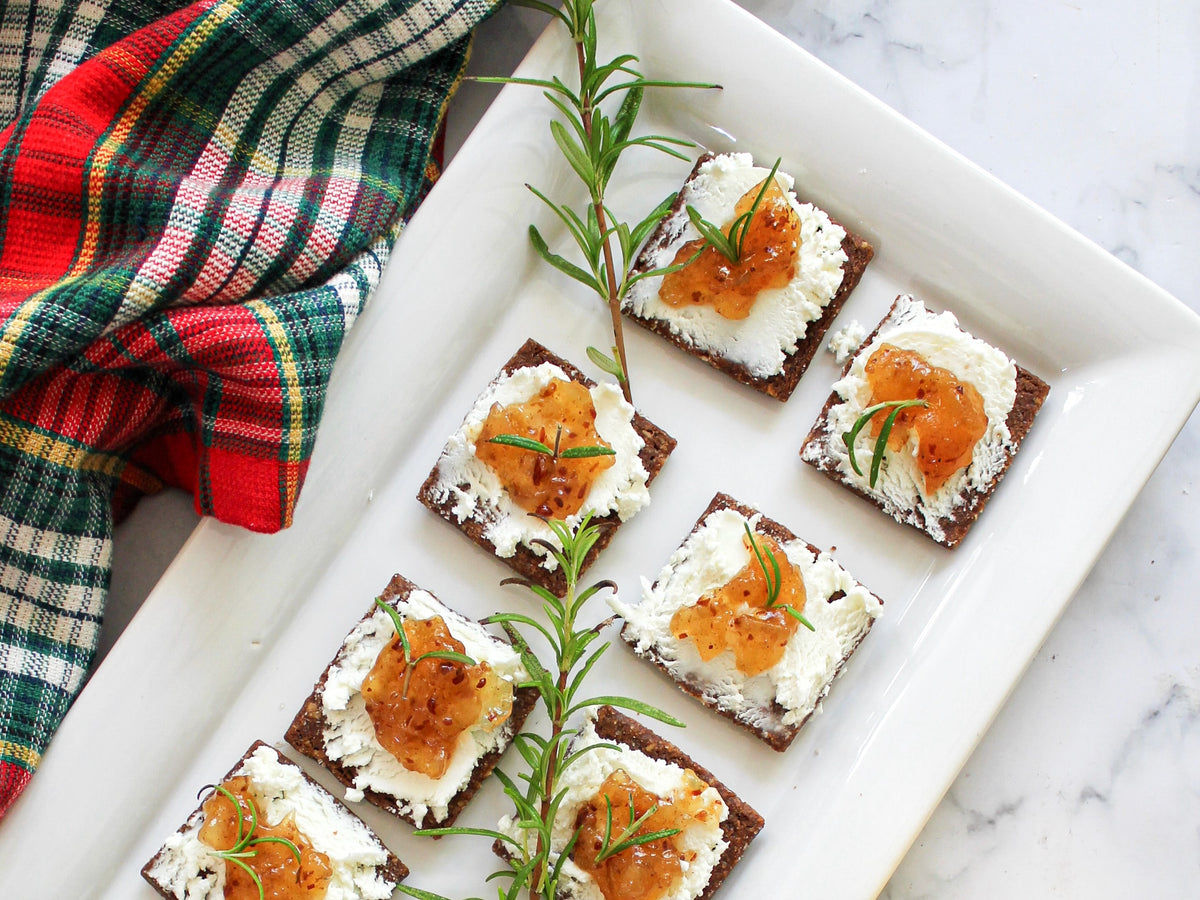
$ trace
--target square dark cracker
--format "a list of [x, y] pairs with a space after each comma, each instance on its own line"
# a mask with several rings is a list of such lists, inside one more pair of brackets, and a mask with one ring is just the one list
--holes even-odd
[[[305, 773], [293, 762], [282, 755], [274, 748], [260, 740], [256, 740], [245, 753], [217, 783], [223, 783], [231, 779], [253, 753], [264, 746], [277, 756], [280, 763], [298, 769], [307, 785], [320, 794], [330, 798], [334, 805], [361, 824], [364, 831], [386, 855], [386, 861], [376, 868], [376, 872], [394, 887], [408, 876], [409, 870], [405, 864], [388, 849], [373, 831], [338, 800]], [[167, 849], [164, 845], [143, 867], [141, 873], [144, 879], [162, 896], [170, 900], [175, 900], [176, 896], [167, 886], [154, 879], [150, 873], [158, 861], [165, 855]], [[181, 834], [203, 823], [203, 799], [176, 832]], [[215, 894], [211, 900], [221, 900]]]
[[[698, 778], [717, 790], [728, 810], [728, 816], [720, 826], [727, 846], [714, 868], [706, 887], [694, 900], [708, 900], [721, 886], [765, 824], [762, 816], [705, 768], [701, 766], [679, 748], [631, 718], [608, 706], [601, 706], [598, 711], [595, 722], [595, 730], [598, 737], [604, 740], [620, 743], [651, 758], [692, 770]], [[493, 845], [494, 852], [505, 859], [509, 858], [504, 845], [497, 841]], [[567, 900], [567, 896], [560, 891], [558, 900]]]
[[[731, 362], [718, 354], [693, 345], [685, 335], [673, 333], [669, 322], [653, 317], [640, 315], [627, 308], [622, 311], [626, 316], [644, 328], [659, 335], [685, 352], [701, 360], [738, 381], [781, 401], [788, 400], [811, 362], [825, 335], [851, 293], [859, 283], [867, 266], [875, 254], [872, 245], [831, 218], [832, 222], [847, 232], [841, 244], [848, 260], [843, 264], [843, 279], [837, 291], [818, 318], [808, 323], [804, 337], [798, 341], [796, 351], [786, 355], [782, 371], [768, 377], [755, 377], [745, 366]], [[678, 239], [688, 220], [684, 213], [685, 191], [681, 190], [674, 203], [656, 230], [652, 233], [631, 269], [631, 276], [653, 269], [653, 259], [660, 250]], [[702, 165], [717, 155], [707, 153], [700, 158], [684, 183], [684, 187], [696, 178]]]
[[[497, 556], [495, 545], [484, 535], [486, 524], [474, 518], [459, 522], [453, 511], [455, 503], [452, 496], [439, 503], [433, 491], [439, 479], [440, 456], [417, 495], [418, 500], [429, 509], [456, 527], [475, 543], [508, 565], [520, 575], [546, 588], [561, 597], [567, 592], [565, 578], [560, 567], [550, 572], [542, 564], [544, 558], [522, 544], [518, 544], [513, 556], [506, 558]], [[631, 424], [645, 444], [638, 455], [647, 472], [647, 486], [654, 480], [676, 445], [676, 440], [636, 411]], [[578, 369], [534, 340], [530, 338], [502, 368], [501, 373], [509, 375], [521, 368], [534, 367], [546, 362], [556, 365], [564, 371], [570, 379], [590, 388], [596, 384]], [[593, 517], [592, 523], [601, 526], [600, 536], [585, 558], [581, 571], [586, 570], [612, 539], [622, 520], [615, 512], [602, 517]]]
[[[1016, 370], [1016, 394], [1014, 404], [1006, 419], [1012, 446], [1007, 452], [1002, 468], [983, 491], [969, 491], [963, 504], [956, 507], [953, 517], [938, 520], [944, 536], [940, 539], [919, 524], [898, 518], [907, 510], [899, 509], [893, 511], [842, 473], [836, 457], [826, 451], [827, 442], [841, 439], [828, 431], [830, 412], [843, 401], [835, 390], [831, 393], [800, 451], [801, 458], [833, 480], [845, 486], [894, 518], [923, 532], [933, 540], [949, 548], [954, 548], [962, 541], [999, 484], [1028, 433], [1050, 390], [1050, 386], [1040, 378], [1014, 362]], [[895, 314], [903, 295], [893, 303], [888, 313], [860, 345], [843, 369], [841, 378], [847, 373], [857, 357], [887, 326]]]
[[[672, 672], [655, 644], [638, 649], [638, 637], [629, 624], [625, 624], [621, 631], [621, 637], [637, 655], [652, 663], [682, 690], [706, 706], [762, 740], [774, 750], [781, 752], [788, 748], [815, 710], [794, 724], [785, 724], [784, 718], [788, 710], [774, 699], [769, 708], [758, 708], [754, 720], [740, 717], [736, 711], [721, 708], [714, 699], [704, 695], [706, 683], [695, 679], [681, 678]], [[780, 545], [799, 539], [789, 529], [749, 506], [742, 504], [729, 495], [718, 492], [679, 546], [681, 546], [704, 525], [706, 519], [714, 512], [725, 509], [733, 510], [748, 519], [757, 514], [761, 516], [754, 531], [772, 537]], [[847, 649], [829, 678], [822, 687], [821, 700], [825, 696], [873, 625], [874, 619], [869, 618], [866, 626], [851, 646]], [[837, 591], [826, 600], [831, 604], [845, 595], [845, 591]], [[823, 553], [820, 549], [805, 541], [806, 548], [815, 556]], [[877, 595], [872, 594], [882, 604]]]
[[[519, 688], [514, 691], [514, 701], [510, 717], [503, 727], [510, 731], [510, 739], [478, 759], [468, 782], [450, 801], [446, 818], [438, 821], [430, 809], [419, 822], [403, 809], [395, 797], [368, 788], [363, 791], [364, 797], [375, 805], [420, 828], [449, 827], [494, 769], [511, 742], [511, 736], [519, 732], [525, 720], [536, 704], [537, 692], [535, 688]], [[323, 673], [286, 732], [285, 739], [296, 750], [318, 761], [346, 786], [353, 788], [357, 769], [328, 758], [324, 741], [325, 719], [323, 713], [322, 695], [331, 669], [338, 659], [336, 654]], [[385, 602], [404, 599], [421, 588], [398, 574], [392, 578], [380, 597]], [[374, 604], [360, 620], [359, 625], [372, 616], [377, 608]]]

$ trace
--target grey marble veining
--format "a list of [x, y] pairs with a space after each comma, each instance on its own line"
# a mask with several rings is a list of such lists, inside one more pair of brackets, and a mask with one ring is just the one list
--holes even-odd
[[[1200, 896], [1200, 649], [1200, 416], [1194, 414], [1118, 529], [1104, 554], [887, 886], [886, 900], [995, 897], [1186, 898]], [[1200, 312], [1200, 4], [1192, 0], [1088, 0], [739, 0], [739, 4]], [[175, 494], [145, 505], [118, 533], [108, 641], [150, 587], [191, 527], [190, 503]], [[509, 9], [487, 24], [476, 47], [475, 65], [482, 71], [510, 71], [542, 25], [530, 11]], [[451, 122], [450, 147], [460, 142], [486, 104], [491, 89], [466, 90]], [[1119, 410], [1114, 410], [1113, 440], [1120, 440]]]
[[[890, 899], [936, 897], [1195, 897], [1200, 888], [1200, 619], [1194, 606], [1200, 574], [1200, 420], [1194, 414], [1014, 694], [898, 869], [883, 896]], [[1148, 4], [816, 3], [747, 2], [742, 3], [821, 58], [1198, 310], [1200, 255], [1193, 250], [1200, 231], [1200, 76], [1200, 7], [1186, 2]]]

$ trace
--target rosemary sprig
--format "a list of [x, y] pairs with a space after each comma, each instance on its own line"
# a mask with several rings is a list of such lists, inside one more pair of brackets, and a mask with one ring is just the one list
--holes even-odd
[[888, 408], [893, 409], [885, 420], [876, 439], [870, 471], [869, 484], [871, 488], [875, 487], [889, 437], [897, 417], [905, 409], [915, 407], [928, 407], [927, 401], [920, 399], [888, 401], [871, 406], [862, 413], [850, 430], [842, 435], [853, 471], [860, 476], [864, 474], [856, 459], [855, 442], [858, 435], [874, 416]]
[[658, 810], [658, 805], [654, 804], [643, 814], [635, 818], [635, 810], [631, 802], [629, 808], [629, 823], [614, 842], [612, 837], [613, 811], [611, 799], [606, 794], [606, 821], [604, 835], [601, 847], [593, 863], [598, 866], [606, 860], [630, 848], [678, 834], [681, 829], [673, 828], [638, 835], [639, 828]]
[[801, 612], [789, 604], [778, 605], [781, 588], [781, 569], [775, 553], [768, 547], [761, 545], [747, 522], [743, 522], [750, 547], [760, 566], [768, 587], [767, 608], [780, 608], [787, 614], [810, 630], [815, 632], [815, 628]]
[[551, 447], [539, 441], [521, 435], [507, 434], [497, 435], [489, 439], [488, 443], [511, 446], [550, 456], [556, 462], [560, 459], [573, 459], [615, 455], [616, 451], [613, 448], [601, 445], [586, 445], [561, 449], [562, 426], [558, 425], [554, 445]]
[[385, 611], [391, 620], [397, 634], [405, 660], [405, 677], [401, 695], [403, 699], [407, 699], [412, 674], [417, 664], [428, 659], [443, 659], [464, 664], [470, 666], [476, 665], [476, 661], [467, 655], [455, 651], [445, 650], [430, 651], [422, 654], [413, 659], [411, 655], [411, 646], [404, 628], [402, 620], [397, 611], [378, 596], [374, 602], [379, 608]]
[[727, 231], [704, 218], [695, 207], [688, 205], [686, 209], [690, 220], [702, 237], [730, 261], [736, 264], [740, 261], [744, 249], [745, 239], [754, 216], [774, 181], [782, 158], [778, 158], [759, 191], [750, 209], [735, 218], [729, 225]]
[[244, 829], [244, 817], [243, 806], [240, 799], [222, 785], [209, 785], [201, 789], [201, 793], [209, 788], [213, 788], [233, 805], [238, 824], [237, 838], [234, 846], [226, 850], [213, 850], [212, 854], [243, 869], [256, 885], [259, 895], [259, 900], [265, 900], [265, 892], [261, 878], [245, 860], [255, 857], [258, 851], [251, 848], [264, 843], [278, 843], [287, 847], [295, 858], [298, 868], [301, 864], [300, 850], [294, 842], [286, 838], [275, 836], [253, 837], [258, 825], [258, 816], [256, 806], [251, 798], [246, 797], [246, 806], [251, 820], [249, 829]]
[[[611, 357], [592, 347], [587, 353], [599, 367], [619, 380], [627, 402], [632, 400], [620, 309], [628, 289], [641, 278], [666, 274], [683, 266], [672, 266], [632, 276], [628, 274], [636, 252], [675, 200], [673, 194], [632, 227], [615, 216], [604, 200], [606, 190], [620, 156], [632, 147], [645, 147], [685, 160], [689, 159], [680, 149], [695, 147], [691, 141], [660, 134], [630, 137], [647, 87], [718, 88], [715, 84], [649, 79], [632, 66], [639, 58], [623, 53], [604, 63], [598, 59], [594, 0], [564, 0], [561, 9], [540, 0], [513, 0], [514, 4], [539, 10], [563, 22], [577, 51], [578, 90], [570, 88], [562, 79], [480, 78], [480, 82], [521, 84], [539, 87], [563, 118], [550, 121], [552, 137], [570, 166], [588, 190], [589, 200], [583, 215], [527, 185], [564, 223], [583, 256], [583, 267], [552, 251], [535, 225], [528, 227], [534, 250], [550, 265], [594, 291], [609, 307], [614, 340]], [[610, 117], [601, 107], [601, 103], [621, 97], [616, 113]]]
[[[572, 751], [569, 740], [580, 731], [571, 721], [592, 707], [606, 705], [621, 707], [682, 728], [683, 723], [663, 711], [633, 698], [617, 696], [587, 696], [582, 690], [587, 677], [611, 643], [594, 644], [613, 619], [609, 617], [589, 626], [578, 624], [585, 607], [600, 591], [616, 589], [614, 583], [604, 580], [581, 590], [579, 584], [580, 572], [589, 553], [602, 531], [587, 515], [575, 528], [556, 520], [545, 520], [556, 542], [539, 541], [560, 565], [567, 583], [563, 599], [541, 586], [518, 577], [501, 583], [522, 585], [542, 601], [542, 619], [516, 612], [494, 614], [487, 620], [504, 628], [530, 676], [520, 687], [536, 687], [549, 720], [549, 734], [521, 732], [513, 742], [526, 767], [515, 780], [498, 768], [494, 772], [514, 806], [513, 823], [525, 839], [494, 829], [455, 827], [420, 830], [419, 835], [473, 834], [499, 841], [506, 848], [508, 867], [491, 877], [508, 880], [499, 890], [500, 900], [516, 900], [525, 891], [531, 900], [555, 900], [562, 866], [570, 856], [578, 833], [554, 856], [551, 852], [551, 836], [556, 815], [567, 793], [560, 780], [569, 767], [589, 753], [602, 748], [617, 749], [615, 744], [600, 742]], [[554, 663], [544, 666], [525, 634], [548, 643]], [[610, 855], [642, 841], [643, 836], [621, 833], [614, 845], [609, 841]], [[446, 900], [433, 893], [400, 885], [399, 890], [421, 900]]]

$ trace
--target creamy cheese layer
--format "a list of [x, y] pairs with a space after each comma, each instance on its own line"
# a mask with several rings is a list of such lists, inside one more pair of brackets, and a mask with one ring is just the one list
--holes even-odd
[[[881, 602], [826, 553], [813, 554], [805, 542], [797, 540], [783, 544], [782, 549], [802, 575], [806, 594], [805, 617], [813, 624], [815, 632], [799, 626], [793, 634], [778, 665], [750, 678], [736, 668], [733, 653], [728, 651], [704, 663], [691, 639], [677, 640], [670, 627], [672, 617], [680, 609], [721, 588], [749, 563], [752, 557], [743, 539], [747, 523], [753, 531], [762, 516], [757, 514], [748, 519], [734, 509], [720, 509], [709, 514], [699, 528], [674, 552], [653, 586], [643, 578], [642, 603], [633, 606], [614, 599], [609, 604], [625, 620], [636, 641], [633, 649], [644, 654], [652, 649], [673, 676], [699, 688], [705, 700], [758, 728], [768, 724], [763, 715], [774, 701], [785, 709], [784, 725], [797, 725], [817, 710], [843, 659], [851, 653], [882, 608]], [[829, 602], [838, 591], [845, 595]]]
[[[798, 203], [793, 190], [793, 177], [777, 171], [776, 178], [801, 222], [796, 274], [785, 287], [760, 292], [745, 320], [726, 319], [709, 306], [695, 305], [674, 309], [659, 299], [662, 277], [645, 278], [631, 287], [624, 307], [641, 316], [662, 320], [669, 325], [671, 332], [690, 344], [746, 368], [754, 377], [765, 378], [782, 371], [787, 354], [794, 353], [810, 322], [818, 319], [841, 285], [846, 256], [841, 246], [846, 232], [816, 206]], [[722, 226], [732, 220], [738, 199], [768, 177], [771, 170], [754, 166], [750, 153], [721, 154], [701, 165], [696, 177], [684, 185], [682, 209], [664, 225], [672, 239], [653, 250], [651, 268], [670, 266], [681, 246], [701, 236], [687, 217], [686, 206], [694, 206], [706, 220]]]
[[[598, 748], [584, 755], [567, 769], [557, 787], [568, 790], [555, 819], [551, 840], [554, 860], [573, 834], [578, 813], [598, 792], [606, 779], [617, 769], [623, 770], [644, 789], [660, 797], [667, 797], [684, 786], [684, 770], [676, 765], [656, 759], [618, 742], [603, 740], [595, 733], [594, 719], [589, 719], [573, 742], [572, 751], [599, 743], [615, 744], [619, 749]], [[702, 893], [727, 846], [720, 825], [728, 816], [728, 809], [715, 787], [710, 786], [701, 795], [702, 802], [716, 804], [720, 811], [719, 821], [694, 822], [678, 835], [681, 850], [695, 852], [696, 856], [690, 863], [684, 862], [680, 878], [662, 900], [693, 900]], [[559, 887], [560, 895], [575, 900], [604, 900], [604, 896], [591, 877], [568, 858], [564, 863]], [[518, 828], [510, 817], [503, 817], [498, 828], [518, 840], [528, 840], [531, 853], [534, 837]]]
[[[233, 774], [247, 776], [255, 792], [260, 819], [273, 826], [289, 815], [314, 848], [328, 856], [332, 872], [325, 900], [383, 900], [392, 896], [394, 886], [380, 876], [377, 870], [387, 862], [387, 852], [361, 821], [339, 805], [330, 795], [308, 783], [301, 770], [268, 746], [258, 747]], [[219, 900], [224, 896], [225, 864], [198, 836], [205, 817], [201, 810], [191, 815], [184, 830], [170, 836], [147, 874], [178, 900]]]
[[839, 364], [844, 364], [855, 351], [861, 346], [867, 335], [867, 330], [858, 320], [852, 320], [843, 327], [833, 332], [830, 337], [828, 348], [834, 355], [836, 360]]
[[[906, 295], [899, 298], [888, 322], [871, 342], [858, 351], [844, 377], [832, 387], [842, 401], [830, 410], [824, 440], [805, 445], [804, 458], [815, 462], [821, 454], [834, 461], [841, 477], [874, 498], [896, 519], [922, 527], [938, 540], [945, 536], [939, 520], [951, 517], [971, 492], [984, 491], [1002, 472], [1012, 451], [1012, 438], [1006, 422], [1016, 399], [1016, 365], [1003, 352], [962, 330], [952, 312], [932, 313], [918, 300]], [[864, 370], [869, 357], [885, 343], [921, 354], [931, 365], [947, 369], [960, 380], [970, 383], [981, 395], [988, 422], [986, 432], [976, 444], [971, 463], [947, 480], [937, 491], [927, 494], [917, 462], [918, 437], [914, 432], [904, 450], [887, 452], [875, 488], [869, 486], [869, 466], [875, 439], [865, 427], [855, 442], [855, 453], [864, 474], [855, 474], [842, 438], [870, 404], [871, 390]]]
[[[544, 557], [543, 567], [552, 571], [558, 564], [544, 549], [531, 543], [538, 538], [557, 544], [557, 539], [545, 524], [516, 505], [503, 488], [495, 472], [475, 455], [475, 444], [493, 404], [505, 406], [530, 400], [554, 379], [571, 380], [558, 366], [546, 362], [536, 367], [526, 367], [495, 379], [478, 399], [459, 430], [450, 437], [438, 463], [438, 479], [432, 494], [438, 504], [454, 499], [453, 514], [460, 523], [472, 518], [485, 524], [484, 536], [495, 545], [498, 557], [511, 558], [519, 544]], [[566, 520], [570, 526], [578, 523], [587, 513], [597, 517], [615, 512], [623, 522], [649, 503], [648, 474], [638, 454], [645, 444], [632, 425], [634, 410], [614, 384], [602, 383], [589, 389], [597, 414], [595, 425], [598, 434], [615, 450], [614, 463], [597, 477], [580, 512]]]
[[[360, 690], [381, 651], [396, 633], [390, 616], [378, 609], [354, 628], [344, 642], [329, 671], [321, 696], [325, 727], [323, 731], [326, 757], [354, 770], [354, 792], [369, 789], [394, 798], [399, 806], [419, 823], [430, 810], [438, 823], [446, 818], [451, 799], [468, 784], [479, 759], [511, 740], [512, 724], [507, 722], [489, 733], [479, 726], [460, 733], [446, 773], [438, 780], [406, 768], [378, 742]], [[528, 677], [517, 653], [507, 644], [491, 636], [479, 625], [453, 612], [426, 591], [416, 590], [394, 604], [403, 619], [423, 620], [440, 615], [453, 636], [463, 644], [465, 654], [478, 662], [486, 661], [501, 678], [518, 684]], [[359, 799], [363, 795], [347, 792], [347, 799]]]

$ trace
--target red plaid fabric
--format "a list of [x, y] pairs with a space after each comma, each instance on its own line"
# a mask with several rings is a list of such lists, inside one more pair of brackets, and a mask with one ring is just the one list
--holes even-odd
[[20, 792], [84, 678], [94, 652], [108, 581], [112, 524], [143, 494], [174, 484], [193, 492], [197, 511], [262, 532], [288, 526], [308, 464], [331, 367], [345, 335], [377, 281], [401, 223], [418, 202], [431, 174], [430, 146], [465, 61], [468, 34], [501, 0], [205, 0], [187, 5], [166, 0], [31, 0], [0, 4], [0, 619], [0, 814]]

